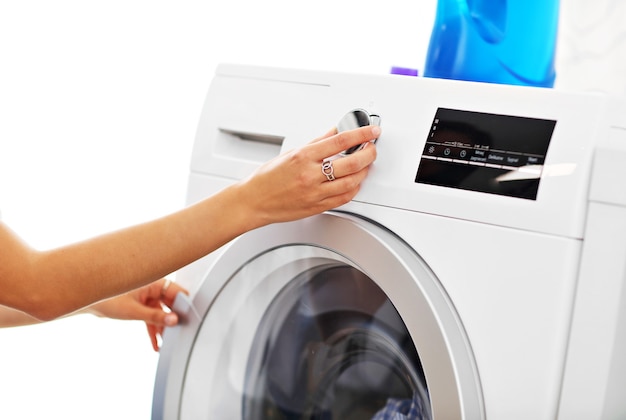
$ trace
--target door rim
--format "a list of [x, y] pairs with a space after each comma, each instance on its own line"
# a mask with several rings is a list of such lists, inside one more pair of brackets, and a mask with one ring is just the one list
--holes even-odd
[[184, 390], [192, 352], [204, 320], [228, 283], [238, 271], [259, 256], [272, 250], [297, 246], [311, 246], [329, 251], [339, 261], [350, 264], [371, 278], [388, 296], [402, 317], [412, 338], [423, 365], [430, 395], [433, 418], [485, 419], [484, 406], [478, 373], [469, 340], [454, 306], [441, 283], [420, 256], [405, 242], [392, 232], [363, 217], [341, 212], [329, 212], [294, 222], [271, 225], [246, 233], [223, 248], [219, 256], [208, 269], [190, 307], [183, 309], [181, 325], [167, 330], [164, 336], [156, 377], [153, 404], [153, 419], [180, 418]]

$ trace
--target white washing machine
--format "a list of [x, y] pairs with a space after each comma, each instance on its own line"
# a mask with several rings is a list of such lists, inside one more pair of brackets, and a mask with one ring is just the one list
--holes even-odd
[[397, 76], [380, 76], [222, 65], [217, 70], [203, 109], [192, 158], [188, 200], [190, 204], [249, 174], [258, 165], [327, 131], [347, 113], [357, 108], [380, 116], [383, 133], [377, 143], [378, 158], [355, 200], [341, 208], [297, 222], [271, 225], [246, 234], [178, 273], [178, 281], [193, 291], [190, 298], [179, 297], [177, 307], [185, 319], [180, 326], [166, 330], [154, 390], [153, 419], [534, 419], [626, 419], [626, 322], [624, 281], [626, 264], [626, 107], [609, 97], [552, 90]]

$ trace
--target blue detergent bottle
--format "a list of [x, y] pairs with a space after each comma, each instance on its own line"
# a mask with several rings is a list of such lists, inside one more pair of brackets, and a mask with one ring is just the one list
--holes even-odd
[[507, 84], [545, 87], [553, 87], [555, 78], [554, 64], [557, 38], [559, 7], [559, 0], [438, 0], [435, 22], [432, 32], [424, 69], [424, 76], [429, 77]]

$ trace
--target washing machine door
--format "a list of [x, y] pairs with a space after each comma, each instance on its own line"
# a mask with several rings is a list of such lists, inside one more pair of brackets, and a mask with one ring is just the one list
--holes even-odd
[[192, 301], [179, 306], [184, 318], [182, 325], [167, 330], [158, 366], [153, 403], [153, 419], [396, 419], [484, 419], [484, 411], [480, 387], [471, 350], [458, 316], [440, 283], [422, 260], [407, 244], [387, 230], [357, 216], [339, 213], [327, 213], [296, 222], [272, 225], [246, 234], [231, 243], [211, 267]]

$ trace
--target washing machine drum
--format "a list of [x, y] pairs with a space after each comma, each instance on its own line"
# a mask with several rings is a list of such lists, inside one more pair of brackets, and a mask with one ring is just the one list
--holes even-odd
[[474, 360], [462, 325], [441, 284], [417, 254], [393, 233], [357, 216], [338, 213], [328, 213], [300, 221], [270, 226], [247, 233], [229, 245], [214, 262], [187, 308], [178, 308], [185, 322], [166, 331], [159, 361], [153, 401], [153, 419], [282, 419], [483, 419], [484, 411]]
[[243, 406], [243, 417], [250, 420], [273, 419], [386, 419], [392, 418], [430, 419], [430, 403], [426, 390], [424, 374], [413, 342], [400, 315], [384, 292], [361, 271], [347, 265], [323, 265], [302, 273], [282, 290], [264, 314], [254, 339], [247, 368]]

